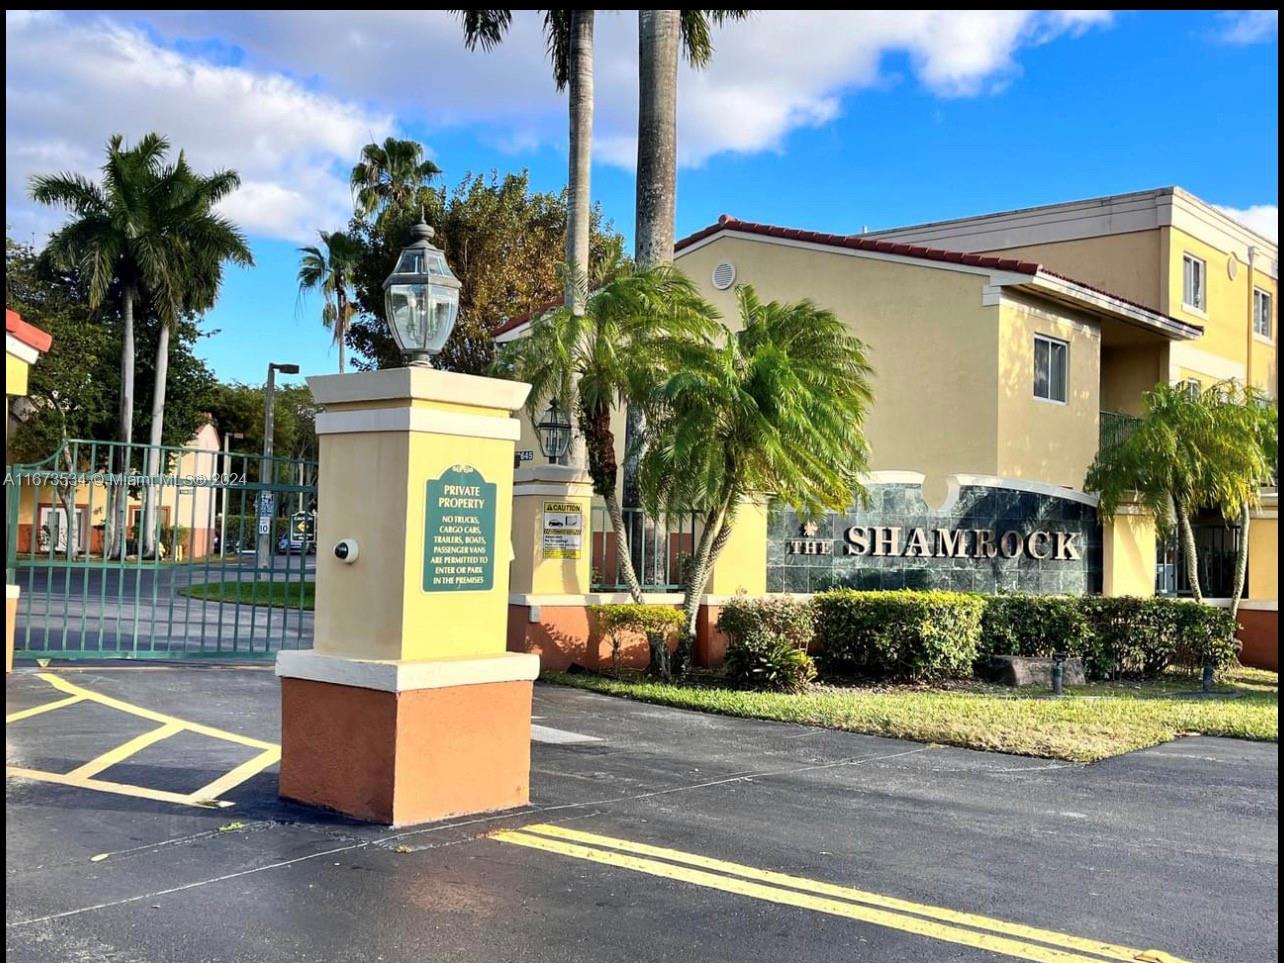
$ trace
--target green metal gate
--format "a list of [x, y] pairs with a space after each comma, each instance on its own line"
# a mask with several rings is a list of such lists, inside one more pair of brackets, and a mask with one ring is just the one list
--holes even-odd
[[205, 449], [69, 440], [43, 462], [6, 468], [7, 581], [20, 589], [15, 638], [16, 655], [60, 659], [262, 658], [284, 648], [310, 648], [312, 639], [315, 553], [316, 462]]

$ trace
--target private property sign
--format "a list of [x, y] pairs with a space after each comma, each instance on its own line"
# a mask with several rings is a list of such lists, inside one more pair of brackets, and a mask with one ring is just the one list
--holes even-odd
[[581, 559], [583, 531], [583, 509], [580, 504], [573, 502], [543, 501], [542, 554], [545, 559]]
[[493, 586], [496, 506], [496, 484], [486, 481], [477, 469], [469, 465], [455, 465], [437, 479], [427, 481], [425, 524], [423, 590], [430, 592], [453, 591], [487, 591]]

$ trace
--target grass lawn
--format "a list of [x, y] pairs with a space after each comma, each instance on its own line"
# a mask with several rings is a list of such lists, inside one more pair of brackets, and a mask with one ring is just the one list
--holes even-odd
[[292, 609], [313, 610], [315, 603], [315, 583], [311, 581], [301, 583], [297, 581], [229, 581], [202, 583], [179, 587], [178, 594], [198, 599], [220, 602], [237, 602], [241, 604], [268, 605]]
[[1187, 733], [1278, 741], [1277, 673], [1239, 668], [1217, 686], [1216, 695], [1201, 695], [1199, 679], [1172, 673], [1152, 682], [1110, 682], [1070, 688], [1059, 699], [1042, 690], [1019, 690], [976, 682], [963, 682], [940, 686], [847, 686], [819, 685], [800, 695], [740, 691], [722, 687], [714, 676], [682, 684], [667, 684], [646, 679], [545, 673], [543, 680], [656, 704], [734, 716], [790, 722], [917, 741], [1087, 763], [1165, 742]]

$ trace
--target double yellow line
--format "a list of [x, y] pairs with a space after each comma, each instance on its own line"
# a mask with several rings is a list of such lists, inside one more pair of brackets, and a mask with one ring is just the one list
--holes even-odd
[[549, 824], [539, 824], [516, 830], [503, 830], [490, 834], [494, 840], [670, 879], [738, 895], [847, 918], [940, 941], [962, 945], [1037, 963], [1102, 963], [1109, 960], [1125, 963], [1186, 963], [1161, 951], [1135, 949], [1049, 930], [900, 899], [889, 896], [670, 849], [608, 837]]

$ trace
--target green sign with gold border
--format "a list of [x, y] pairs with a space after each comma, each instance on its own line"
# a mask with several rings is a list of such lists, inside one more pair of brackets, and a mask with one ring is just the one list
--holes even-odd
[[436, 479], [428, 481], [426, 491], [423, 590], [427, 592], [462, 591], [487, 591], [493, 587], [496, 514], [496, 484], [487, 482], [475, 467], [461, 464], [453, 466]]

